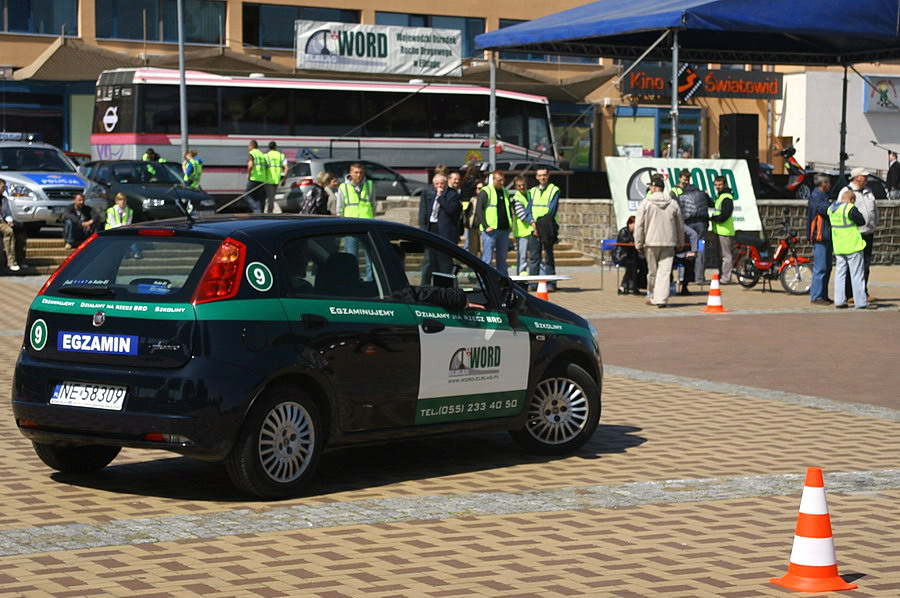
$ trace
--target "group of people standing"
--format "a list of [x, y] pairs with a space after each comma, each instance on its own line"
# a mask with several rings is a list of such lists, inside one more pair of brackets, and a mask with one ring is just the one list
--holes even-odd
[[718, 240], [721, 256], [721, 283], [730, 285], [732, 273], [732, 243], [735, 232], [733, 216], [733, 196], [723, 176], [714, 178], [715, 200], [711, 199], [707, 193], [691, 183], [691, 171], [684, 169], [679, 172], [679, 183], [673, 187], [669, 195], [664, 194], [665, 182], [661, 175], [652, 175], [647, 196], [640, 204], [636, 215], [629, 217], [625, 227], [619, 231], [613, 258], [618, 265], [625, 268], [618, 294], [644, 295], [642, 288], [647, 288], [647, 304], [663, 308], [667, 306], [671, 288], [673, 268], [677, 258], [684, 267], [679, 295], [689, 295], [688, 283], [705, 284], [705, 254], [703, 240], [711, 221], [713, 232]]
[[263, 212], [270, 213], [274, 212], [276, 189], [286, 175], [288, 168], [288, 161], [286, 156], [278, 150], [276, 142], [272, 141], [268, 143], [268, 152], [264, 153], [260, 150], [256, 140], [251, 140], [248, 144], [248, 160], [246, 166], [248, 179], [245, 191], [246, 195], [245, 199], [252, 212], [258, 213]]
[[[869, 172], [863, 168], [856, 168], [851, 171], [849, 184], [840, 190], [834, 200], [830, 199], [831, 177], [822, 173], [817, 174], [814, 180], [815, 188], [810, 194], [807, 211], [808, 227], [808, 237], [813, 245], [813, 277], [810, 296], [812, 304], [827, 306], [833, 305], [840, 309], [847, 308], [851, 300], [856, 309], [877, 309], [874, 298], [869, 294], [868, 285], [875, 233], [880, 218], [874, 194], [867, 186]], [[833, 291], [833, 301], [828, 296], [829, 281], [832, 269], [832, 261], [835, 265], [835, 277]]]
[[[555, 275], [554, 245], [558, 235], [557, 213], [559, 205], [560, 189], [549, 181], [549, 169], [538, 167], [535, 172], [537, 184], [528, 189], [524, 176], [515, 177], [513, 193], [506, 188], [504, 172], [498, 170], [490, 173], [490, 183], [486, 185], [481, 181], [481, 172], [477, 165], [471, 163], [460, 172], [451, 171], [445, 166], [437, 167], [430, 187], [424, 192], [420, 205], [418, 223], [420, 228], [433, 232], [455, 244], [463, 235], [465, 248], [504, 274], [509, 274], [507, 261], [511, 237], [515, 240], [517, 254], [516, 275]], [[549, 283], [547, 291], [555, 291], [555, 284]]]

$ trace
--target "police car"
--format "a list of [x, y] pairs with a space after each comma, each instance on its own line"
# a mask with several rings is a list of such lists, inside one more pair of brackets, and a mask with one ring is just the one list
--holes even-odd
[[107, 208], [106, 198], [97, 187], [80, 176], [73, 162], [56, 147], [39, 141], [35, 134], [0, 132], [0, 177], [7, 182], [7, 193], [14, 218], [33, 231], [45, 225], [60, 224], [64, 210], [71, 205], [73, 196], [77, 193], [85, 194], [87, 204], [101, 212]]
[[[308, 486], [324, 447], [471, 430], [508, 430], [525, 449], [546, 454], [572, 453], [591, 438], [599, 421], [602, 371], [597, 333], [587, 321], [567, 310], [529, 295], [506, 277], [463, 250], [427, 232], [390, 222], [309, 216], [255, 214], [192, 220], [164, 220], [106, 231], [85, 241], [49, 279], [31, 304], [23, 346], [15, 368], [12, 399], [15, 422], [47, 466], [63, 472], [89, 473], [107, 466], [123, 447], [165, 449], [200, 459], [223, 462], [235, 486], [263, 499], [295, 495]], [[462, 304], [447, 304], [441, 297], [462, 298]]]

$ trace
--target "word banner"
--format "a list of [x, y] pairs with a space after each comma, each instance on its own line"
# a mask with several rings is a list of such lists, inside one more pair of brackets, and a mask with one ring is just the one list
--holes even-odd
[[715, 201], [714, 179], [719, 176], [725, 177], [726, 187], [730, 189], [734, 199], [734, 222], [736, 230], [751, 231], [761, 231], [762, 227], [751, 177], [745, 160], [721, 160], [650, 158], [605, 157], [606, 164], [618, 228], [626, 226], [628, 217], [636, 214], [640, 203], [648, 194], [651, 175], [661, 175], [666, 183], [665, 193], [670, 194], [672, 187], [678, 184], [680, 171], [685, 168], [691, 172], [691, 183], [704, 191]]
[[451, 29], [416, 28], [298, 20], [295, 25], [297, 68], [361, 73], [400, 74], [412, 76], [461, 76], [461, 62], [462, 44], [460, 31]]

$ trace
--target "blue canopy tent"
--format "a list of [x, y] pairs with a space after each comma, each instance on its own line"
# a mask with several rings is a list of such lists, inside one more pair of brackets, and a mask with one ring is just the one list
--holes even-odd
[[[899, 60], [900, 56], [900, 0], [597, 0], [585, 5], [513, 26], [477, 36], [476, 46], [483, 49], [524, 51], [536, 53], [617, 58], [639, 62], [644, 59], [671, 61], [675, 89], [679, 61], [695, 63], [736, 63], [794, 65], [837, 65], [845, 68], [840, 151], [840, 173], [845, 162], [846, 110], [846, 68], [855, 63]], [[672, 94], [673, 150], [677, 147], [678, 94]], [[671, 38], [671, 45], [661, 43]]]

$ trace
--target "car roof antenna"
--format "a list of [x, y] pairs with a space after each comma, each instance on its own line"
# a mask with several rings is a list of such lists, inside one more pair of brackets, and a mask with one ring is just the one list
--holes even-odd
[[171, 190], [174, 191], [176, 197], [175, 202], [176, 206], [184, 213], [190, 227], [196, 223], [188, 208], [189, 204], [189, 200], [180, 196], [178, 185], [173, 184]]

